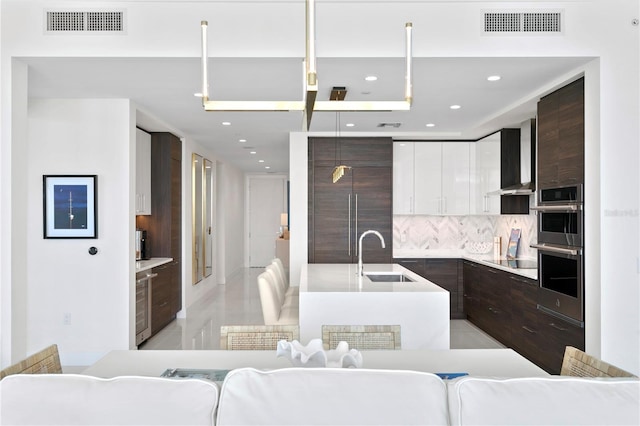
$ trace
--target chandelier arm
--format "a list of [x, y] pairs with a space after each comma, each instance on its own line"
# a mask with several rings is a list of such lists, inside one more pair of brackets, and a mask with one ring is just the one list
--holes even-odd
[[410, 105], [412, 102], [412, 90], [413, 92], [412, 82], [412, 23], [408, 22], [405, 26], [406, 40], [406, 47], [405, 58], [406, 62], [405, 83], [405, 99]]
[[209, 96], [208, 91], [208, 57], [207, 34], [208, 22], [204, 19], [201, 23], [201, 72], [202, 74], [201, 79], [202, 87], [201, 89], [203, 105], [207, 101]]

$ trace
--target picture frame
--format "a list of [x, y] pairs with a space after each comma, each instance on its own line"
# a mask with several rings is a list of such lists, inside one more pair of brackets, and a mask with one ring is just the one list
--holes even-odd
[[64, 239], [97, 239], [97, 175], [43, 175], [43, 231], [45, 239], [59, 238]]

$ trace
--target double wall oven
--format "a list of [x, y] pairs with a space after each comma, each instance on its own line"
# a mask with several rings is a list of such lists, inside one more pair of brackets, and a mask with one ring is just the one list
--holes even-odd
[[539, 189], [538, 204], [534, 209], [538, 211], [538, 243], [530, 245], [538, 250], [539, 280], [540, 287], [538, 305], [539, 309], [580, 326], [584, 327], [584, 269], [583, 254], [584, 250], [583, 221], [584, 217], [582, 184], [568, 187]]

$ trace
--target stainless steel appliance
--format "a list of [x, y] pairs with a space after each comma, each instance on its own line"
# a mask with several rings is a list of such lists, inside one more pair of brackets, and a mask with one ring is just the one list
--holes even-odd
[[584, 249], [583, 226], [583, 194], [581, 185], [543, 189], [539, 191], [538, 206], [534, 208], [538, 213], [538, 244], [530, 245], [538, 250], [539, 280], [540, 287], [538, 305], [539, 309], [580, 326], [584, 327], [584, 270], [583, 253]]
[[539, 191], [539, 195], [538, 206], [531, 208], [538, 211], [538, 241], [541, 242], [566, 246], [583, 247], [583, 196], [582, 185], [566, 187], [543, 189]]
[[147, 246], [147, 234], [146, 230], [138, 229], [137, 228], [135, 236], [135, 240], [136, 260], [143, 260], [148, 259]]
[[136, 345], [139, 345], [151, 336], [151, 291], [152, 279], [158, 275], [150, 270], [148, 271], [141, 272], [136, 275]]

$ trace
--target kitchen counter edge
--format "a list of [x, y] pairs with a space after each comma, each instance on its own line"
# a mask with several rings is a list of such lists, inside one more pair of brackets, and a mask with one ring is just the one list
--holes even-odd
[[172, 258], [149, 258], [151, 259], [136, 261], [136, 273], [143, 272], [148, 270], [168, 263], [174, 260]]
[[[484, 266], [490, 267], [534, 280], [538, 279], [538, 273], [537, 269], [517, 269], [495, 264], [489, 261], [493, 259], [492, 255], [480, 254], [473, 254], [467, 253], [461, 250], [427, 250], [398, 250], [393, 252], [393, 259], [421, 258], [428, 259], [444, 258], [461, 259], [475, 262]], [[527, 260], [538, 260], [536, 259], [531, 259], [527, 258]]]

